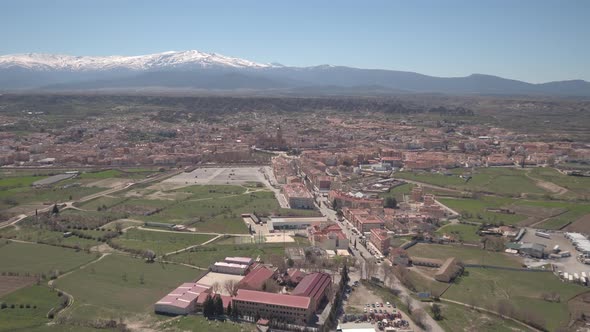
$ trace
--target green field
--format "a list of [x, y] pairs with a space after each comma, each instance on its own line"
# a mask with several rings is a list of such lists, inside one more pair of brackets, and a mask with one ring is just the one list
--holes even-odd
[[0, 271], [5, 272], [34, 273], [48, 273], [54, 270], [65, 272], [75, 268], [88, 262], [95, 258], [95, 254], [88, 254], [81, 251], [77, 252], [74, 250], [45, 245], [21, 243], [12, 242], [8, 244], [3, 243], [0, 247]]
[[206, 268], [211, 264], [217, 261], [223, 260], [225, 257], [232, 256], [237, 256], [257, 258], [259, 256], [263, 260], [274, 255], [284, 257], [285, 253], [284, 248], [282, 244], [248, 244], [240, 245], [217, 244], [204, 247], [203, 250], [185, 252], [175, 255], [168, 256], [167, 259], [173, 261]]
[[259, 192], [228, 197], [221, 197], [213, 199], [189, 200], [178, 202], [164, 209], [159, 213], [145, 217], [139, 217], [141, 220], [150, 221], [189, 225], [202, 232], [230, 233], [247, 233], [248, 231], [240, 215], [243, 213], [269, 213], [279, 209], [279, 205], [272, 192], [263, 191]]
[[464, 263], [469, 264], [481, 264], [494, 266], [515, 267], [522, 267], [518, 257], [513, 256], [503, 253], [484, 250], [472, 246], [425, 244], [419, 243], [407, 250], [410, 256], [443, 260], [450, 257], [455, 257]]
[[[56, 292], [50, 290], [50, 288], [44, 285], [39, 286], [34, 285], [20, 289], [1, 298], [0, 302], [6, 303], [9, 306], [14, 304], [15, 308], [0, 309], [0, 331], [30, 331], [41, 327], [50, 321], [46, 316], [50, 309], [57, 305], [59, 299]], [[20, 304], [25, 305], [25, 308], [21, 308]], [[31, 307], [26, 309], [26, 305]]]
[[114, 169], [98, 171], [87, 171], [80, 174], [78, 178], [85, 179], [89, 179], [98, 180], [112, 178], [117, 178], [140, 179], [144, 178], [148, 175], [156, 172], [153, 170], [141, 168], [135, 169], [126, 169], [122, 170]]
[[536, 201], [521, 200], [514, 202], [518, 205], [533, 206], [548, 208], [560, 208], [568, 211], [564, 213], [550, 218], [537, 226], [538, 228], [553, 229], [559, 229], [568, 224], [587, 214], [590, 214], [590, 204], [586, 203], [580, 203], [557, 201]]
[[[412, 180], [449, 188], [466, 191], [488, 193], [509, 196], [520, 196], [521, 193], [538, 194], [547, 194], [548, 192], [536, 185], [534, 181], [526, 176], [523, 170], [514, 168], [478, 168], [472, 173], [470, 169], [455, 169], [450, 171], [449, 174], [444, 174], [421, 172], [399, 172], [394, 175], [397, 178]], [[466, 176], [472, 174], [471, 180], [467, 181], [458, 175], [462, 175]]]
[[26, 226], [20, 227], [18, 231], [14, 226], [0, 229], [0, 236], [4, 238], [30, 242], [35, 242], [58, 246], [63, 245], [70, 247], [76, 247], [80, 249], [88, 249], [98, 244], [98, 241], [90, 239], [85, 239], [74, 236], [68, 237], [64, 237], [63, 232], [52, 231], [45, 229], [29, 227]]
[[449, 224], [444, 226], [443, 226], [436, 231], [436, 234], [441, 235], [445, 234], [455, 236], [459, 242], [479, 243], [481, 237], [477, 234], [478, 228], [477, 226], [466, 224]]
[[122, 235], [112, 240], [115, 243], [129, 249], [153, 250], [156, 254], [160, 255], [205, 242], [215, 237], [212, 235], [204, 235], [185, 233], [174, 233], [155, 231], [149, 231], [134, 229], [130, 229]]
[[530, 170], [530, 176], [536, 179], [540, 179], [546, 181], [554, 183], [569, 190], [573, 192], [577, 195], [583, 197], [590, 197], [590, 178], [586, 177], [582, 177], [572, 176], [565, 175], [552, 168], [534, 168]]
[[504, 320], [494, 315], [488, 314], [464, 307], [456, 304], [440, 302], [443, 319], [437, 322], [445, 331], [452, 332], [470, 332], [475, 331], [498, 332], [525, 332], [530, 330], [510, 320]]
[[403, 200], [403, 195], [405, 194], [409, 194], [414, 186], [413, 184], [406, 183], [399, 186], [397, 186], [389, 190], [389, 192], [378, 195], [383, 198], [390, 197], [394, 197], [397, 201], [398, 202], [402, 202]]
[[[584, 287], [572, 284], [564, 283], [551, 273], [545, 272], [510, 271], [494, 269], [467, 268], [468, 275], [460, 277], [445, 293], [444, 297], [453, 300], [488, 308], [495, 310], [499, 300], [508, 300], [517, 310], [526, 309], [534, 312], [543, 319], [548, 330], [555, 331], [558, 327], [566, 325], [569, 321], [567, 301], [576, 295], [586, 291]], [[561, 302], [550, 302], [543, 300], [542, 293], [557, 292], [561, 297]]]
[[108, 209], [109, 208], [125, 200], [125, 198], [114, 197], [108, 196], [103, 196], [81, 203], [76, 203], [75, 206], [80, 208], [84, 210], [96, 211], [100, 206], [101, 210], [105, 205]]
[[[110, 255], [82, 270], [78, 270], [58, 280], [55, 286], [74, 296], [75, 301], [71, 309], [65, 312], [64, 315], [73, 319], [90, 320], [100, 317], [115, 318], [129, 318], [135, 315], [150, 314], [153, 310], [153, 304], [163, 296], [183, 282], [190, 282], [200, 277], [205, 272], [178, 265], [154, 263], [150, 264], [141, 259], [136, 259], [126, 256]], [[143, 283], [140, 282], [143, 276]]]
[[516, 202], [514, 199], [491, 196], [483, 196], [477, 199], [441, 198], [438, 199], [441, 203], [461, 214], [463, 219], [469, 221], [483, 223], [494, 223], [515, 224], [527, 218], [526, 216], [515, 214], [507, 214], [487, 211], [488, 208], [496, 209], [497, 208], [503, 208]]

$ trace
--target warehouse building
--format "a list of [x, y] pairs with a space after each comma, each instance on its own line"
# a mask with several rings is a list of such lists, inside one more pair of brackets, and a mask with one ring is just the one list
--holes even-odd
[[196, 303], [199, 295], [210, 293], [210, 288], [211, 287], [195, 283], [185, 283], [180, 286], [155, 303], [154, 308], [155, 313], [159, 314], [174, 315], [186, 315], [195, 311], [196, 309]]
[[210, 270], [214, 272], [221, 273], [239, 275], [244, 275], [246, 271], [249, 267], [249, 265], [243, 264], [239, 264], [223, 262], [216, 262], [210, 266]]

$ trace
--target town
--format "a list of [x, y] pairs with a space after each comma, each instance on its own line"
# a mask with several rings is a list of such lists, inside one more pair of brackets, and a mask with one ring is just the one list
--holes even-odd
[[[178, 330], [407, 331], [474, 331], [507, 328], [513, 331], [559, 330], [586, 326], [590, 310], [589, 176], [587, 165], [590, 155], [587, 132], [571, 130], [579, 124], [562, 122], [563, 129], [548, 121], [566, 121], [539, 114], [539, 129], [499, 120], [492, 126], [485, 110], [493, 109], [496, 120], [506, 116], [494, 103], [525, 113], [548, 106], [544, 100], [512, 101], [467, 97], [471, 110], [435, 97], [430, 105], [419, 106], [411, 99], [289, 99], [202, 97], [153, 99], [134, 96], [34, 96], [4, 95], [0, 97], [2, 123], [0, 157], [0, 258], [1, 264], [0, 321], [7, 326], [30, 328], [47, 324], [62, 329]], [[590, 106], [582, 102], [562, 101], [564, 110]], [[69, 110], [73, 104], [84, 104], [84, 117]], [[58, 110], [44, 107], [51, 99]], [[210, 109], [232, 109], [211, 114]]]

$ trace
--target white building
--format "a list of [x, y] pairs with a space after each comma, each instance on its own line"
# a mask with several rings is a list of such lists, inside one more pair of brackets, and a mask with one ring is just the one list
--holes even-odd
[[244, 275], [249, 266], [250, 265], [243, 264], [239, 264], [223, 262], [217, 262], [212, 265], [211, 264], [210, 270], [214, 272], [220, 273], [240, 275]]

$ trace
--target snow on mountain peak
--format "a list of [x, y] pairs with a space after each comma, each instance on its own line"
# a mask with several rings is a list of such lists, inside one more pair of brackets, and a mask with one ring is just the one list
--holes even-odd
[[186, 67], [195, 67], [206, 68], [211, 67], [224, 68], [263, 68], [274, 67], [270, 64], [262, 64], [243, 59], [230, 57], [214, 53], [207, 53], [194, 50], [186, 51], [170, 51], [154, 54], [135, 56], [78, 56], [32, 53], [0, 56], [0, 68], [18, 67], [27, 69], [40, 70], [96, 71], [115, 69], [142, 70], [153, 70]]

